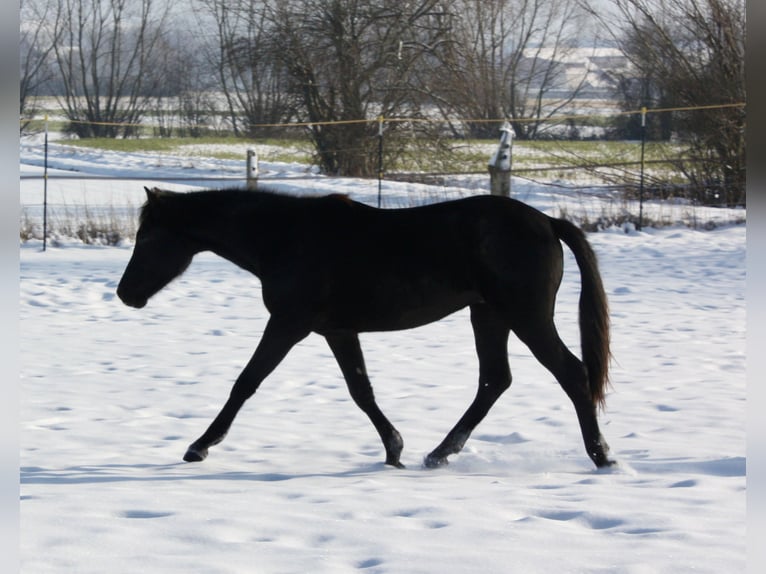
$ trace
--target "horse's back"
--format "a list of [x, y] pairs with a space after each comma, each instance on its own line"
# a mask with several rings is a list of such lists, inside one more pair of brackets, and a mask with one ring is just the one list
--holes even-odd
[[[379, 267], [391, 267], [406, 272], [412, 267], [454, 278], [478, 273], [533, 274], [539, 269], [544, 272], [560, 258], [561, 246], [547, 215], [515, 199], [498, 196], [482, 195], [411, 208], [393, 209], [378, 209], [336, 196], [329, 196], [326, 214], [315, 221], [323, 227], [313, 237], [320, 235], [327, 241], [316, 244], [344, 255], [343, 266], [356, 259]], [[476, 279], [466, 276], [465, 281]]]
[[[407, 209], [380, 210], [361, 205], [335, 205], [340, 212], [347, 208], [344, 216], [333, 220], [331, 235], [343, 229], [348, 242], [332, 244], [338, 255], [331, 258], [338, 277], [344, 277], [344, 285], [351, 286], [369, 300], [387, 300], [392, 296], [411, 301], [411, 307], [419, 307], [430, 320], [464, 306], [484, 301], [508, 308], [515, 299], [522, 306], [534, 298], [544, 300], [547, 307], [558, 286], [562, 271], [561, 248], [547, 216], [522, 202], [498, 196], [477, 196]], [[343, 288], [349, 299], [357, 297]]]

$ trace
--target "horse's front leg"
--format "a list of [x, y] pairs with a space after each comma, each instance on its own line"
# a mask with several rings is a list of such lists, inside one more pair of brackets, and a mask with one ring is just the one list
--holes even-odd
[[234, 384], [229, 397], [220, 412], [203, 435], [190, 445], [184, 457], [187, 462], [203, 461], [207, 456], [209, 447], [220, 443], [226, 435], [234, 419], [246, 400], [254, 394], [261, 383], [277, 366], [293, 346], [309, 334], [307, 329], [297, 327], [291, 322], [272, 317], [267, 324], [261, 340], [252, 357]]
[[386, 453], [386, 464], [399, 468], [405, 468], [400, 461], [400, 457], [403, 447], [403, 441], [399, 433], [381, 411], [376, 403], [372, 387], [368, 377], [358, 337], [355, 333], [336, 334], [325, 336], [338, 362], [353, 400], [368, 416], [381, 437]]

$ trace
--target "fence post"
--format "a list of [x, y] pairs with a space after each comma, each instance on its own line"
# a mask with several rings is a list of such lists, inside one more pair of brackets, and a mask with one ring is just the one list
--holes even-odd
[[509, 123], [506, 120], [500, 130], [501, 134], [500, 141], [498, 148], [491, 158], [488, 164], [488, 169], [490, 176], [490, 190], [492, 195], [511, 197], [511, 185], [512, 143], [513, 134], [512, 129]]
[[247, 151], [246, 180], [246, 186], [248, 190], [257, 190], [257, 182], [259, 173], [258, 162], [258, 157], [255, 151], [249, 148]]
[[644, 195], [645, 161], [646, 128], [646, 117], [647, 109], [645, 106], [641, 108], [641, 158], [640, 177], [639, 200], [639, 217], [637, 230], [641, 232], [643, 225], [643, 211]]
[[48, 202], [47, 198], [48, 194], [48, 150], [49, 146], [48, 117], [48, 113], [45, 114], [44, 133], [44, 172], [43, 176], [44, 186], [43, 209], [43, 244], [42, 251], [46, 251], [47, 243], [47, 236], [48, 232], [47, 228]]
[[384, 118], [382, 114], [378, 118], [378, 190], [377, 207], [380, 208], [382, 201], [382, 191], [383, 169], [383, 156]]

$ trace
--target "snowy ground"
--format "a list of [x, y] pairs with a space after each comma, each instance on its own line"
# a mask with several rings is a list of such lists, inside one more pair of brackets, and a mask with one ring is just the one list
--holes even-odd
[[[745, 226], [725, 226], [705, 233], [678, 226], [642, 232], [615, 230], [589, 235], [599, 256], [612, 310], [614, 363], [607, 411], [601, 417], [603, 430], [620, 465], [615, 472], [596, 472], [582, 449], [574, 412], [562, 391], [516, 339], [509, 346], [514, 383], [447, 469], [423, 471], [421, 461], [458, 419], [472, 398], [478, 373], [467, 314], [463, 311], [430, 326], [406, 332], [364, 335], [361, 339], [380, 405], [405, 438], [404, 471], [383, 466], [383, 451], [373, 427], [348, 396], [340, 372], [322, 338], [312, 336], [296, 347], [243, 410], [227, 438], [202, 464], [182, 463], [185, 447], [208, 426], [254, 347], [266, 321], [258, 280], [210, 254], [199, 256], [186, 274], [139, 311], [123, 306], [113, 294], [131, 248], [86, 247], [68, 241], [43, 253], [38, 242], [20, 246], [21, 490], [21, 568], [23, 572], [344, 573], [618, 573], [743, 572], [745, 568]], [[51, 154], [54, 167], [104, 176], [230, 176], [236, 168], [222, 162], [101, 153], [75, 154], [62, 147]], [[50, 180], [50, 195], [65, 204], [141, 205], [143, 181]], [[556, 309], [561, 336], [578, 352], [576, 317], [579, 278], [570, 256]], [[367, 201], [376, 199], [377, 184], [312, 178], [280, 182], [281, 189], [340, 190]], [[549, 212], [572, 199], [528, 184], [516, 187], [526, 201]], [[423, 188], [386, 183], [385, 196], [397, 204], [428, 197]], [[21, 203], [33, 209], [39, 202], [40, 180], [22, 180]], [[39, 173], [39, 150], [22, 148], [22, 174]], [[477, 192], [475, 183], [458, 190], [441, 189], [441, 197]], [[271, 166], [272, 173], [306, 176], [288, 165]]]

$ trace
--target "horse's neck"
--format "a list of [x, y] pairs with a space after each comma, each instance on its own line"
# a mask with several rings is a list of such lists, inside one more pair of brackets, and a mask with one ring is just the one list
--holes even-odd
[[[262, 209], [254, 202], [242, 202], [242, 206], [232, 209], [232, 203], [211, 196], [211, 201], [202, 203], [191, 212], [185, 214], [188, 219], [184, 231], [199, 247], [199, 251], [210, 251], [257, 275], [259, 270], [256, 236], [258, 232]], [[235, 196], [231, 201], [240, 201]]]

